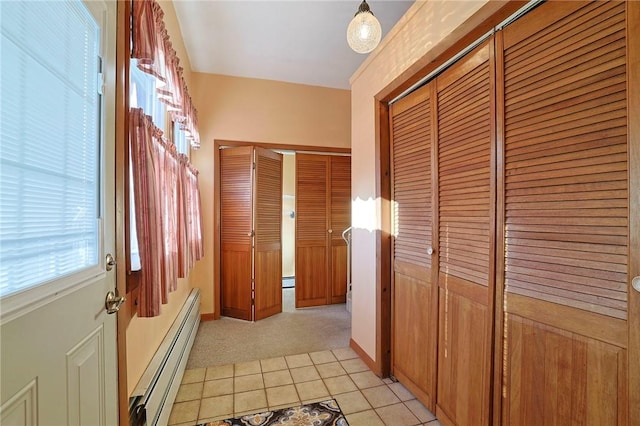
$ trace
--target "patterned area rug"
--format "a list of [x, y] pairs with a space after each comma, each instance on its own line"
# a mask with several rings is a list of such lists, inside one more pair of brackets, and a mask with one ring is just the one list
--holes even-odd
[[332, 399], [325, 401], [319, 402], [278, 410], [259, 413], [202, 424], [197, 426], [273, 426], [277, 425], [284, 426], [349, 426], [336, 401]]

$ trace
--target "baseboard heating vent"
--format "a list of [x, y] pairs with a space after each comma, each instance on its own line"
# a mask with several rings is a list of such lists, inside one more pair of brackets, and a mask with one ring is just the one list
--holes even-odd
[[200, 289], [193, 289], [187, 298], [180, 312], [141, 378], [129, 401], [130, 425], [135, 426], [163, 426], [167, 425], [170, 413], [183, 376], [188, 358], [200, 321]]

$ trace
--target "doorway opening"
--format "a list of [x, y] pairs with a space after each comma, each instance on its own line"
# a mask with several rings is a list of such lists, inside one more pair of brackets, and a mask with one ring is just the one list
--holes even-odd
[[295, 288], [295, 212], [296, 202], [295, 185], [295, 152], [291, 151], [279, 151], [283, 156], [282, 200], [282, 282], [283, 288]]
[[[223, 198], [228, 197], [231, 192], [238, 196], [238, 185], [242, 186], [235, 170], [232, 174], [234, 183], [230, 186], [224, 183], [229, 171], [221, 174], [221, 169], [228, 169], [229, 159], [225, 159], [227, 166], [221, 163], [221, 153], [229, 148], [250, 147], [254, 150], [268, 150], [282, 158], [281, 194], [273, 193], [266, 197], [263, 191], [248, 190], [252, 193], [249, 197], [265, 203], [271, 196], [273, 203], [268, 203], [269, 208], [276, 204], [275, 197], [280, 198], [278, 216], [279, 233], [280, 264], [276, 275], [270, 274], [277, 282], [279, 296], [275, 294], [275, 286], [268, 296], [269, 300], [277, 298], [282, 311], [295, 311], [295, 307], [303, 307], [345, 302], [345, 297], [340, 298], [328, 284], [336, 286], [339, 281], [341, 293], [346, 293], [346, 250], [333, 240], [331, 232], [332, 216], [339, 230], [350, 224], [350, 150], [342, 148], [323, 148], [321, 152], [313, 150], [309, 147], [229, 141], [215, 141], [214, 168], [217, 172], [214, 202], [217, 227], [220, 232], [215, 240], [214, 253], [215, 268], [218, 272], [215, 277], [214, 286], [214, 300], [215, 312], [227, 316], [226, 302], [237, 295], [236, 285], [229, 286], [229, 279], [234, 280], [235, 273], [228, 274], [223, 271], [238, 263], [232, 260], [231, 251], [238, 251], [237, 247], [230, 249], [231, 245], [236, 246], [238, 241], [224, 241], [224, 235], [229, 233], [229, 226], [239, 225], [241, 217], [237, 210], [237, 204], [227, 200], [225, 209]], [[315, 219], [314, 209], [315, 203], [306, 202], [302, 204], [308, 211], [301, 217], [298, 213], [300, 200], [296, 194], [300, 184], [297, 170], [301, 153], [305, 157], [322, 158], [327, 167], [324, 172], [327, 175], [320, 180], [326, 184], [321, 188], [326, 199], [323, 218]], [[300, 229], [308, 230], [316, 221], [323, 231], [315, 233], [325, 235], [326, 244], [321, 261], [305, 253], [302, 264], [298, 265], [299, 251], [307, 241], [298, 241], [305, 233], [298, 235]], [[255, 303], [257, 307], [259, 300], [258, 275], [252, 277], [255, 285], [236, 298], [242, 303]], [[322, 303], [310, 304], [300, 300], [301, 295], [316, 292], [316, 286], [326, 293]], [[330, 186], [331, 178], [331, 170], [338, 170], [339, 176], [334, 187]], [[249, 235], [259, 241], [250, 224], [248, 229], [238, 235]], [[303, 216], [315, 220], [301, 228], [300, 218]], [[348, 211], [335, 217], [335, 211], [343, 211], [335, 207], [344, 204]], [[314, 186], [302, 192], [317, 196], [318, 189]], [[259, 208], [255, 207], [251, 209], [256, 218], [265, 212]], [[252, 266], [249, 270], [262, 271], [257, 264]], [[334, 272], [328, 267], [334, 264], [338, 266]], [[225, 217], [232, 217], [230, 222], [225, 225]], [[273, 228], [265, 222], [262, 229]], [[309, 181], [314, 185], [318, 179], [314, 177]], [[275, 272], [275, 264], [267, 270]], [[253, 307], [247, 306], [246, 312], [252, 311]], [[233, 205], [235, 206], [230, 213], [228, 208]], [[245, 315], [246, 319], [252, 319], [251, 315]], [[255, 225], [259, 223], [249, 219]], [[343, 240], [338, 232], [337, 237]]]
[[295, 217], [296, 197], [295, 190], [296, 186], [295, 173], [295, 151], [279, 151], [283, 156], [282, 204], [282, 290], [283, 312], [290, 312], [295, 310]]

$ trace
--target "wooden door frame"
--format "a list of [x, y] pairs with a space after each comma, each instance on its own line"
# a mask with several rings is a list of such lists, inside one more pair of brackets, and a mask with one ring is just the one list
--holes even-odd
[[258, 142], [224, 140], [214, 139], [214, 146], [213, 162], [214, 176], [214, 266], [214, 278], [213, 289], [214, 311], [213, 315], [206, 318], [216, 320], [220, 318], [221, 314], [221, 280], [220, 255], [221, 251], [220, 232], [220, 152], [222, 147], [228, 147], [251, 146], [274, 150], [293, 151], [297, 153], [340, 154], [346, 154], [351, 155], [351, 148], [323, 147], [318, 147], [312, 146]]
[[[129, 104], [129, 88], [130, 40], [131, 32], [129, 22], [131, 14], [131, 2], [117, 1], [116, 66], [116, 72], [115, 151], [115, 185], [116, 229], [115, 241], [116, 245], [116, 258], [123, 265], [128, 265], [129, 244], [128, 239], [129, 213], [129, 150], [128, 146], [129, 134], [129, 122], [128, 118]], [[129, 396], [128, 391], [126, 331], [132, 316], [130, 303], [124, 303], [117, 315], [117, 323], [118, 397], [119, 424], [124, 425], [129, 424]], [[127, 273], [128, 267], [118, 267], [116, 271], [116, 287], [119, 294], [123, 295], [127, 294]]]

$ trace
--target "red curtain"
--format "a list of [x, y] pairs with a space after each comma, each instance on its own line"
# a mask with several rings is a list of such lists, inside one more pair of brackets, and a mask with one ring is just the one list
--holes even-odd
[[188, 228], [187, 239], [189, 250], [189, 268], [193, 267], [194, 262], [202, 258], [204, 254], [203, 245], [202, 225], [201, 220], [201, 205], [200, 194], [198, 188], [198, 171], [192, 165], [188, 164], [186, 168], [187, 179], [186, 190], [188, 193], [188, 199], [186, 204], [188, 209], [187, 217], [188, 223]]
[[140, 109], [133, 109], [130, 113], [130, 150], [132, 163], [133, 185], [133, 199], [135, 200], [136, 226], [139, 242], [140, 262], [141, 266], [140, 277], [138, 312], [140, 316], [156, 316], [160, 314], [160, 307], [162, 299], [162, 290], [160, 286], [162, 279], [163, 240], [161, 218], [160, 184], [156, 177], [159, 173], [158, 156], [156, 152], [157, 128], [151, 121]]
[[[197, 260], [203, 256], [200, 202], [198, 187], [198, 171], [190, 164], [187, 156], [177, 153], [175, 145], [164, 138], [163, 133], [141, 109], [135, 108], [130, 111], [130, 138], [133, 186], [132, 200], [135, 207], [136, 227], [141, 267], [140, 276], [138, 316], [149, 317], [160, 315], [161, 304], [167, 303], [169, 293], [177, 288], [178, 278], [184, 278]], [[189, 96], [177, 55], [171, 44], [163, 21], [164, 13], [156, 0], [134, 0], [132, 27], [133, 41], [132, 58], [136, 58], [139, 68], [157, 79], [157, 95], [159, 100], [167, 105], [167, 110], [185, 133], [193, 148], [200, 147], [197, 126], [197, 113]]]
[[177, 278], [185, 278], [195, 262], [203, 257], [203, 246], [201, 222], [200, 199], [198, 187], [197, 170], [190, 165], [186, 156], [177, 152], [174, 144], [165, 139], [162, 132], [141, 109], [135, 108], [130, 111], [130, 136], [133, 182], [133, 200], [135, 204], [136, 229], [138, 238], [141, 268], [138, 313], [139, 317], [150, 317], [159, 315], [161, 304], [167, 303], [169, 292], [177, 289]]

